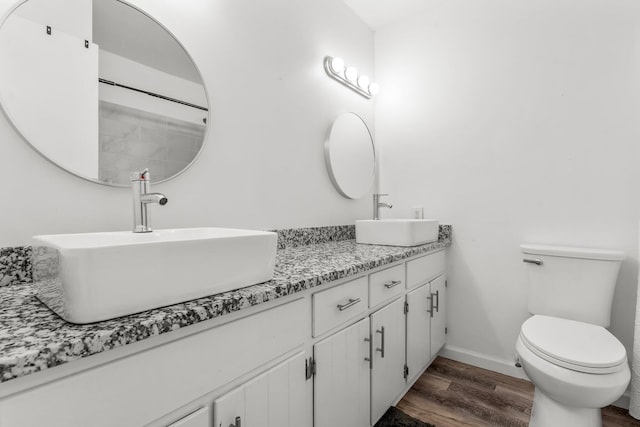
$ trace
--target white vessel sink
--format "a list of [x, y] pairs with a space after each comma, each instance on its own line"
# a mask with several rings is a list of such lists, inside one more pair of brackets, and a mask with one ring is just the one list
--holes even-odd
[[115, 232], [34, 236], [32, 243], [34, 251], [33, 274], [38, 298], [61, 317], [69, 322], [82, 324], [100, 321], [224, 292], [270, 280], [273, 275], [277, 242], [277, 233], [259, 231], [217, 228], [161, 229], [148, 233]]
[[426, 219], [383, 219], [379, 220], [356, 220], [356, 243], [398, 246], [415, 246], [428, 243], [433, 242], [438, 240], [439, 224], [438, 220]]

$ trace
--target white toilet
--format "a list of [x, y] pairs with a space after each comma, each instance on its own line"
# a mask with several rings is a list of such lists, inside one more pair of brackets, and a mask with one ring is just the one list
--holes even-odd
[[613, 295], [617, 276], [624, 254], [618, 251], [525, 244], [521, 246], [527, 268], [530, 287], [528, 309], [533, 316], [523, 323], [516, 345], [516, 352], [524, 371], [535, 386], [535, 391], [530, 426], [602, 427], [601, 408], [612, 403], [622, 395], [630, 380], [630, 371], [624, 346], [605, 328], [609, 326]]

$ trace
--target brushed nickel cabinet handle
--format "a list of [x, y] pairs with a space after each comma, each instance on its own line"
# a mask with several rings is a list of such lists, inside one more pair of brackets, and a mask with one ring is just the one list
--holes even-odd
[[432, 319], [434, 315], [433, 311], [434, 309], [434, 305], [433, 296], [435, 294], [430, 293], [430, 296], [427, 297], [427, 300], [429, 300], [430, 307], [427, 311], [430, 315], [430, 316]]
[[353, 306], [361, 302], [361, 299], [359, 298], [354, 298], [356, 299], [350, 298], [347, 303], [343, 304], [338, 304], [337, 307], [340, 311], [344, 311], [344, 310]]
[[542, 260], [538, 259], [525, 259], [527, 258], [523, 259], [523, 262], [528, 263], [539, 265], [543, 265], [543, 264]]
[[369, 366], [371, 370], [372, 369], [373, 359], [373, 353], [372, 355], [373, 349], [372, 337], [370, 333], [369, 336], [365, 338], [364, 339], [365, 342], [368, 342], [368, 349], [369, 347], [368, 353], [368, 357], [363, 358], [365, 361], [369, 362]]
[[390, 289], [402, 283], [402, 281], [400, 280], [395, 280], [385, 283], [384, 286], [385, 288]]
[[379, 351], [381, 354], [381, 358], [384, 358], [385, 348], [385, 330], [384, 326], [381, 326], [380, 330], [376, 330], [377, 333], [381, 334], [381, 348], [376, 348], [376, 351]]

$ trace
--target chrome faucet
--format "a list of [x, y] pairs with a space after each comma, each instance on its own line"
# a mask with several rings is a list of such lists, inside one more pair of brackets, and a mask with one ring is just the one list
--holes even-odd
[[388, 196], [388, 194], [384, 194], [374, 193], [373, 196], [373, 220], [379, 220], [379, 207], [383, 207], [391, 209], [393, 205], [388, 203], [380, 202], [380, 197], [384, 196]]
[[169, 200], [162, 193], [150, 193], [150, 178], [148, 168], [141, 172], [132, 172], [131, 178], [133, 194], [134, 214], [134, 222], [133, 233], [142, 233], [153, 231], [149, 224], [148, 203], [157, 203], [163, 207]]

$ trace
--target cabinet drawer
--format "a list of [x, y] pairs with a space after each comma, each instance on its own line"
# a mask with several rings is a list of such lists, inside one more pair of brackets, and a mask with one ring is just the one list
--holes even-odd
[[371, 274], [369, 277], [370, 303], [370, 307], [373, 307], [396, 296], [401, 295], [404, 290], [404, 272], [405, 272], [403, 264]]
[[407, 262], [407, 288], [411, 288], [423, 283], [430, 281], [445, 272], [445, 251], [443, 250], [438, 252], [421, 257]]
[[319, 292], [313, 295], [313, 336], [317, 336], [366, 311], [368, 304], [367, 277], [363, 277], [325, 291]]

